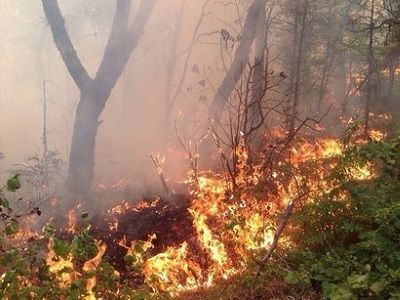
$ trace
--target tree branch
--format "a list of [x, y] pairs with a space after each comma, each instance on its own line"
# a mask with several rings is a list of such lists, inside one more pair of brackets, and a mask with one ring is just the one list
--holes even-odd
[[88, 85], [92, 80], [88, 74], [86, 70], [82, 64], [72, 43], [65, 26], [65, 21], [61, 13], [57, 0], [42, 0], [43, 8], [52, 32], [53, 38], [57, 48], [69, 72], [79, 89], [82, 90], [86, 89]]
[[258, 263], [257, 274], [260, 274], [261, 269], [262, 269], [271, 257], [273, 253], [276, 249], [278, 245], [278, 243], [285, 228], [293, 212], [293, 209], [296, 202], [308, 194], [309, 193], [305, 192], [300, 195], [299, 195], [288, 204], [286, 208], [283, 212], [281, 216], [279, 224], [275, 232], [273, 241], [268, 251], [267, 252]]
[[103, 58], [95, 78], [96, 84], [104, 91], [111, 91], [122, 73], [129, 59], [131, 54], [137, 45], [144, 31], [145, 26], [155, 4], [157, 0], [142, 0], [136, 16], [128, 30], [127, 25], [129, 17], [130, 6], [131, 0], [118, 0], [117, 7], [110, 36], [104, 54]]
[[249, 55], [256, 35], [256, 31], [259, 13], [265, 13], [266, 1], [264, 0], [254, 0], [248, 10], [248, 14], [244, 25], [240, 43], [236, 50], [234, 58], [229, 70], [215, 95], [210, 108], [210, 119], [219, 120], [226, 104], [227, 100], [236, 86], [242, 74], [244, 66], [246, 66], [249, 60]]

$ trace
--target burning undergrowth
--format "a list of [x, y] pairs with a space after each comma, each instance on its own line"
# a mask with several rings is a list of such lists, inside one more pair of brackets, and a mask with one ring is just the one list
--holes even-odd
[[129, 204], [125, 202], [108, 210], [104, 215], [97, 215], [91, 221], [91, 227], [90, 232], [93, 237], [107, 244], [107, 250], [105, 254], [105, 259], [111, 262], [124, 276], [129, 277], [126, 261], [124, 259], [125, 254], [136, 247], [135, 241], [146, 241], [150, 239], [151, 247], [146, 251], [146, 255], [150, 257], [165, 251], [168, 247], [175, 246], [187, 240], [195, 234], [191, 216], [188, 210], [190, 203], [190, 199], [182, 195], [178, 195], [173, 197], [169, 197], [168, 201], [159, 198], [143, 200], [135, 204]]
[[[335, 188], [336, 182], [327, 179], [335, 170], [347, 146], [337, 139], [320, 139], [299, 139], [283, 152], [283, 147], [267, 147], [259, 164], [250, 163], [245, 143], [240, 143], [236, 150], [238, 157], [234, 181], [228, 173], [201, 172], [191, 171], [184, 182], [188, 189], [186, 194], [170, 194], [164, 197], [154, 197], [137, 201], [125, 201], [108, 209], [104, 213], [93, 216], [84, 213], [79, 217], [74, 209], [67, 213], [68, 224], [61, 230], [55, 230], [48, 224], [43, 233], [30, 234], [29, 243], [36, 241], [46, 245], [47, 252], [41, 254], [44, 262], [41, 267], [46, 269], [62, 289], [77, 290], [89, 299], [124, 296], [128, 285], [133, 291], [146, 287], [150, 293], [166, 293], [173, 296], [186, 292], [210, 287], [220, 280], [228, 279], [245, 271], [249, 264], [262, 266], [279, 239], [280, 247], [291, 247], [295, 241], [287, 236], [280, 237], [284, 228], [281, 216], [289, 216], [295, 205], [310, 202]], [[364, 180], [374, 177], [373, 165], [347, 167], [345, 174], [354, 180]], [[345, 201], [346, 195], [338, 195]]]
[[[192, 182], [190, 193], [186, 195], [169, 195], [166, 200], [159, 198], [143, 200], [132, 205], [127, 202], [111, 208], [104, 214], [96, 216], [90, 220], [90, 236], [103, 244], [105, 251], [99, 246], [99, 253], [103, 250], [102, 259], [115, 267], [119, 277], [133, 285], [139, 286], [145, 284], [149, 286], [155, 291], [175, 294], [182, 291], [192, 290], [212, 285], [215, 279], [228, 278], [244, 269], [251, 251], [267, 247], [270, 243], [273, 235], [272, 205], [248, 195], [243, 194], [241, 199], [227, 193], [228, 185], [224, 178], [211, 173], [200, 175], [196, 183]], [[68, 229], [57, 234], [59, 238], [72, 239], [86, 221], [81, 219], [81, 225], [77, 224], [75, 214], [70, 211]]]
[[[210, 172], [189, 175], [185, 182], [189, 188], [187, 195], [169, 195], [166, 200], [159, 198], [143, 200], [135, 204], [125, 202], [110, 209], [103, 215], [97, 216], [91, 220], [90, 234], [97, 240], [101, 240], [107, 247], [102, 260], [113, 264], [121, 278], [137, 285], [147, 284], [155, 291], [176, 294], [180, 292], [210, 286], [218, 279], [226, 279], [244, 270], [247, 264], [269, 248], [274, 238], [277, 216], [282, 209], [305, 189], [310, 193], [320, 190], [322, 182], [317, 181], [326, 175], [319, 172], [329, 169], [321, 159], [329, 159], [341, 153], [339, 142], [334, 140], [324, 140], [319, 142], [298, 145], [291, 150], [291, 174], [287, 174], [288, 164], [282, 162], [277, 167], [275, 172], [266, 177], [266, 165], [257, 165], [249, 168], [246, 163], [247, 154], [244, 148], [238, 149], [241, 159], [235, 179], [235, 191], [227, 174], [217, 174]], [[315, 170], [314, 174], [321, 177], [302, 176], [299, 172], [311, 167]]]

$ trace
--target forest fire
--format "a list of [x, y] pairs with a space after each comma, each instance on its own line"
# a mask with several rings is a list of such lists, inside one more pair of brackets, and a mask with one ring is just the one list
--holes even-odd
[[[93, 216], [92, 220], [78, 219], [76, 209], [70, 209], [66, 215], [66, 224], [63, 230], [54, 232], [48, 240], [46, 262], [49, 272], [55, 277], [60, 288], [70, 288], [78, 280], [83, 280], [86, 292], [85, 299], [92, 300], [102, 296], [96, 288], [99, 270], [104, 268], [104, 263], [110, 263], [115, 269], [111, 274], [119, 281], [131, 282], [138, 287], [145, 285], [154, 293], [166, 293], [172, 296], [211, 287], [223, 280], [227, 280], [245, 271], [248, 265], [261, 261], [262, 257], [274, 244], [279, 224], [279, 216], [299, 198], [304, 203], [310, 203], [334, 190], [339, 183], [327, 179], [337, 166], [337, 162], [344, 154], [344, 144], [339, 140], [330, 138], [312, 139], [302, 138], [293, 143], [271, 174], [266, 173], [264, 165], [249, 165], [249, 156], [242, 142], [236, 153], [240, 153], [235, 181], [235, 190], [229, 174], [210, 172], [189, 173], [183, 183], [189, 188], [186, 195], [170, 195], [167, 201], [159, 197], [133, 202], [125, 201], [108, 209], [104, 215]], [[364, 165], [345, 168], [344, 175], [352, 180], [361, 181], [374, 179], [374, 166], [368, 163]], [[22, 226], [17, 236], [20, 240], [46, 240], [45, 236], [24, 229], [30, 226]], [[286, 233], [279, 241], [280, 249], [289, 249], [295, 244]], [[373, 140], [379, 140], [381, 136], [379, 131], [371, 131]], [[342, 193], [339, 197], [345, 202], [349, 195]], [[122, 292], [118, 289], [112, 292], [115, 297]], [[77, 244], [84, 249], [73, 250]], [[269, 177], [273, 179], [273, 184], [264, 178]], [[67, 237], [72, 243], [63, 241]], [[84, 255], [78, 261], [76, 256]], [[361, 139], [357, 143], [365, 143]]]
[[[190, 172], [184, 182], [188, 187], [188, 195], [183, 198], [178, 206], [173, 206], [174, 197], [166, 202], [157, 197], [150, 200], [144, 200], [131, 204], [127, 201], [108, 209], [104, 216], [98, 216], [93, 228], [87, 227], [95, 239], [94, 244], [93, 257], [78, 264], [68, 245], [54, 237], [49, 238], [46, 262], [50, 273], [54, 275], [60, 287], [67, 288], [81, 278], [85, 278], [87, 295], [85, 299], [96, 299], [96, 271], [105, 260], [116, 267], [114, 274], [117, 278], [141, 278], [136, 284], [144, 284], [151, 288], [154, 293], [167, 293], [175, 297], [181, 293], [209, 287], [244, 271], [249, 263], [254, 262], [273, 245], [277, 225], [277, 216], [303, 192], [302, 201], [311, 202], [334, 189], [337, 183], [326, 180], [335, 168], [337, 160], [343, 155], [343, 143], [337, 139], [324, 138], [320, 139], [301, 139], [292, 145], [286, 156], [271, 175], [277, 187], [258, 191], [263, 184], [263, 166], [259, 165], [248, 167], [248, 153], [241, 144], [235, 192], [229, 174], [208, 172], [200, 173], [195, 176]], [[347, 176], [353, 180], [366, 180], [374, 177], [374, 167], [369, 163], [363, 166], [345, 169]], [[76, 209], [70, 209], [66, 216], [67, 225], [61, 234], [72, 237], [81, 234], [82, 226], [76, 216]], [[21, 240], [45, 238], [22, 225], [16, 237]], [[280, 248], [291, 247], [293, 242], [285, 236], [280, 239]], [[371, 131], [371, 139], [379, 141], [382, 137], [380, 131]], [[291, 176], [287, 176], [286, 163], [291, 167]], [[138, 220], [140, 226], [146, 225], [141, 229], [136, 226], [131, 220]], [[120, 261], [123, 256], [128, 268], [122, 266]], [[158, 215], [154, 223], [142, 224], [154, 219], [154, 215]], [[343, 202], [348, 197], [343, 193]], [[186, 228], [192, 227], [183, 231], [179, 227]]]
[[142, 300], [163, 299], [191, 300], [284, 299], [400, 299], [400, 198], [400, 112], [398, 102], [400, 95], [400, 0], [331, 1], [317, 0], [225, 0], [95, 0], [77, 1], [43, 0], [37, 1], [19, 0], [0, 7], [3, 40], [1, 53], [0, 102], [0, 168], [0, 299]]
[[[95, 227], [91, 232], [98, 241], [94, 241], [95, 248], [94, 257], [85, 261], [80, 268], [69, 251], [63, 254], [54, 250], [63, 246], [55, 236], [49, 240], [46, 261], [50, 272], [53, 273], [61, 287], [67, 287], [85, 274], [87, 295], [86, 299], [95, 299], [96, 270], [104, 260], [114, 264], [111, 251], [120, 251], [115, 255], [125, 256], [131, 267], [127, 270], [117, 268], [115, 274], [118, 279], [123, 271], [128, 281], [131, 276], [140, 276], [142, 284], [146, 284], [155, 292], [164, 292], [174, 295], [189, 291], [212, 286], [217, 282], [231, 277], [243, 271], [248, 264], [272, 246], [277, 225], [276, 216], [303, 191], [308, 191], [302, 201], [312, 201], [323, 193], [327, 193], [335, 187], [325, 179], [334, 168], [336, 159], [342, 155], [343, 147], [339, 140], [325, 138], [310, 142], [303, 140], [294, 144], [288, 155], [293, 175], [289, 179], [277, 169], [273, 176], [277, 181], [277, 190], [257, 193], [257, 188], [262, 180], [261, 166], [254, 166], [250, 174], [245, 163], [241, 163], [238, 171], [237, 190], [233, 192], [231, 183], [227, 174], [203, 173], [196, 177], [190, 176], [185, 181], [189, 188], [188, 206], [181, 209], [188, 212], [177, 224], [161, 224], [162, 229], [158, 231], [144, 230], [141, 235], [148, 234], [147, 239], [133, 239], [126, 226], [131, 226], [129, 218], [136, 218], [148, 211], [152, 214], [160, 214], [159, 222], [163, 223], [168, 216], [162, 213], [170, 204], [157, 198], [130, 204], [126, 202], [111, 208], [107, 211], [104, 230]], [[173, 235], [161, 244], [156, 244], [165, 232], [183, 225], [183, 220], [192, 224], [193, 230], [185, 233], [174, 241]], [[372, 165], [367, 165], [361, 168], [347, 169], [348, 175], [355, 180], [365, 180], [373, 177]], [[73, 236], [80, 233], [75, 210], [70, 210], [66, 216], [67, 220], [66, 234]], [[285, 237], [280, 239], [280, 247], [290, 247], [292, 242]], [[243, 162], [248, 158], [246, 151], [240, 151]], [[312, 165], [313, 171], [307, 175], [308, 165]], [[125, 214], [128, 218], [123, 219]]]

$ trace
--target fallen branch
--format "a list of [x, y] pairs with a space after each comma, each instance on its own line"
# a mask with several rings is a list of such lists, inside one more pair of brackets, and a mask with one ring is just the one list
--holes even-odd
[[281, 216], [279, 225], [278, 226], [275, 232], [273, 241], [268, 251], [260, 261], [257, 262], [258, 266], [257, 270], [256, 275], [260, 275], [260, 271], [265, 265], [271, 257], [273, 253], [276, 249], [281, 236], [287, 224], [289, 219], [293, 212], [294, 205], [296, 202], [307, 194], [307, 192], [304, 193], [298, 196], [288, 204], [288, 205]]

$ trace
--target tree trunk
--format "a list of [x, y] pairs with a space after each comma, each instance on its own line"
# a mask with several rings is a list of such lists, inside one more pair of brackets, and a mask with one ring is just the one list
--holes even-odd
[[186, 0], [183, 0], [180, 9], [179, 14], [177, 15], [172, 38], [170, 48], [169, 58], [166, 67], [166, 91], [164, 107], [165, 107], [164, 118], [164, 129], [167, 130], [169, 126], [170, 122], [170, 115], [173, 108], [174, 100], [172, 96], [173, 79], [176, 66], [178, 58], [178, 46], [181, 35], [183, 19], [183, 15], [186, 2]]
[[341, 104], [341, 112], [342, 114], [346, 114], [348, 109], [348, 105], [349, 95], [348, 91], [349, 87], [348, 88], [349, 83], [347, 82], [346, 61], [344, 54], [345, 54], [344, 51], [341, 51], [336, 61], [336, 71], [334, 80], [335, 86], [335, 94], [336, 98]]
[[300, 93], [301, 85], [300, 87], [301, 80], [300, 76], [303, 59], [303, 54], [305, 39], [305, 32], [308, 13], [309, 0], [305, 0], [304, 4], [304, 8], [302, 12], [301, 19], [301, 26], [300, 33], [297, 50], [298, 50], [296, 57], [295, 73], [294, 88], [293, 101], [291, 105], [291, 110], [289, 120], [289, 124], [288, 141], [290, 142], [294, 137], [296, 129], [295, 127], [296, 123], [296, 119], [298, 115], [298, 107], [300, 103]]
[[254, 84], [252, 90], [250, 102], [249, 106], [251, 107], [249, 114], [250, 119], [248, 128], [245, 128], [246, 132], [252, 128], [261, 121], [262, 117], [261, 112], [261, 95], [262, 95], [265, 83], [265, 69], [266, 63], [265, 59], [266, 55], [267, 31], [267, 19], [265, 13], [260, 13], [258, 20], [257, 29], [255, 40], [254, 53], [254, 64], [255, 62], [254, 72], [251, 80]]
[[129, 60], [131, 54], [136, 47], [138, 43], [156, 0], [142, 0], [136, 16], [129, 27], [129, 19], [131, 7], [131, 0], [116, 0], [116, 10], [110, 35], [105, 50], [104, 55], [94, 79], [91, 78], [81, 62], [67, 32], [64, 19], [59, 8], [57, 0], [42, 0], [43, 8], [52, 32], [55, 44], [70, 74], [80, 91], [81, 97], [78, 105], [71, 144], [70, 161], [68, 175], [68, 188], [75, 196], [88, 194], [91, 188], [94, 174], [96, 136], [99, 123], [98, 119], [112, 91]]
[[369, 33], [368, 56], [368, 68], [366, 85], [366, 101], [365, 105], [364, 130], [364, 137], [368, 139], [370, 127], [370, 109], [372, 97], [372, 81], [373, 81], [372, 77], [374, 70], [373, 62], [374, 56], [373, 50], [374, 42], [374, 30], [375, 26], [374, 22], [375, 12], [375, 0], [371, 0], [370, 18], [369, 29]]
[[68, 174], [68, 189], [79, 195], [84, 195], [89, 191], [94, 177], [95, 155], [95, 144], [97, 131], [99, 123], [98, 119], [103, 107], [99, 107], [94, 94], [90, 92], [82, 92], [76, 114], [71, 144], [70, 159]]
[[293, 4], [294, 6], [293, 27], [293, 31], [292, 44], [287, 46], [287, 48], [292, 49], [288, 51], [289, 59], [288, 57], [289, 71], [289, 77], [288, 94], [287, 101], [285, 109], [287, 130], [289, 130], [290, 126], [290, 114], [291, 108], [293, 104], [294, 88], [295, 84], [296, 68], [297, 59], [299, 34], [300, 4], [295, 0]]
[[254, 0], [248, 10], [248, 14], [244, 25], [240, 43], [236, 50], [234, 58], [229, 70], [222, 82], [215, 95], [210, 108], [210, 112], [209, 116], [211, 120], [219, 121], [229, 98], [232, 92], [235, 88], [243, 72], [243, 70], [249, 62], [249, 56], [253, 42], [256, 36], [258, 22], [260, 13], [265, 13], [266, 0]]

